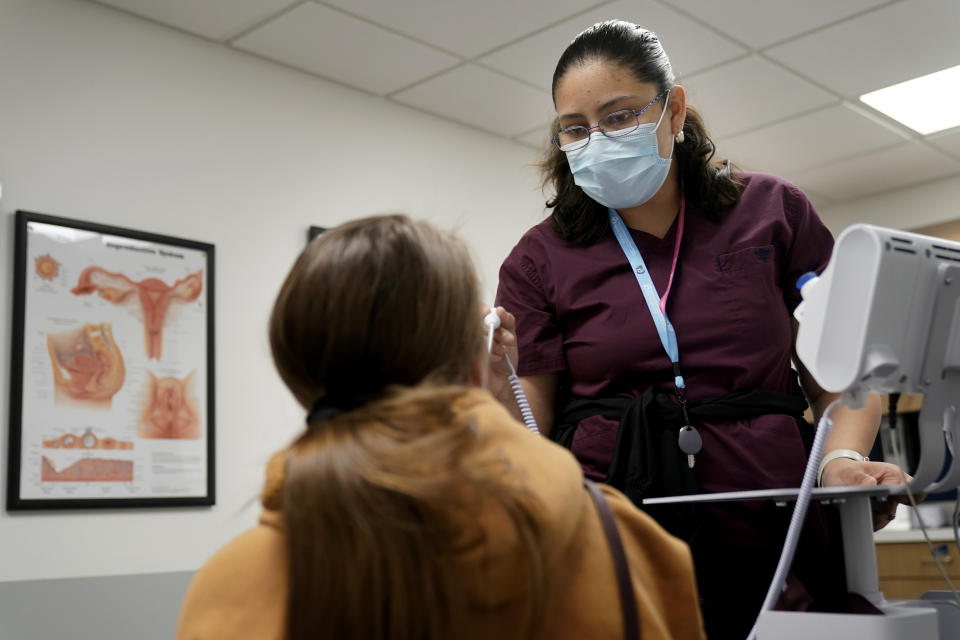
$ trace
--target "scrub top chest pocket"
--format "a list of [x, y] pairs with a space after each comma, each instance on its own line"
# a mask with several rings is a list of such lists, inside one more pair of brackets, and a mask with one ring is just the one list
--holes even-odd
[[717, 291], [722, 304], [722, 309], [734, 323], [739, 332], [751, 342], [782, 339], [783, 332], [790, 333], [789, 316], [780, 284], [780, 262], [775, 246], [771, 244], [752, 246], [717, 255], [715, 261]]

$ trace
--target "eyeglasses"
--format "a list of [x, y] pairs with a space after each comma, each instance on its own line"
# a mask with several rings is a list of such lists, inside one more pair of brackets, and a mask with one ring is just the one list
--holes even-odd
[[591, 131], [598, 130], [605, 136], [613, 138], [626, 135], [636, 130], [640, 125], [640, 116], [669, 93], [669, 91], [664, 91], [639, 110], [629, 109], [618, 110], [603, 117], [596, 126], [590, 127], [575, 125], [561, 129], [553, 136], [553, 143], [561, 150], [567, 152], [582, 149], [589, 144]]

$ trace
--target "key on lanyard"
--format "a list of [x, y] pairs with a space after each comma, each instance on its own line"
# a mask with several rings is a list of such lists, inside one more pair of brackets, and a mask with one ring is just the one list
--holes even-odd
[[695, 454], [699, 452], [702, 447], [702, 439], [697, 429], [692, 426], [689, 418], [684, 390], [681, 387], [678, 391], [679, 398], [684, 418], [684, 426], [679, 430], [678, 443], [679, 447], [687, 456], [688, 467], [692, 469], [695, 464]]
[[613, 208], [608, 210], [611, 228], [626, 257], [632, 268], [661, 341], [674, 369], [676, 390], [684, 416], [684, 426], [679, 430], [678, 445], [682, 452], [687, 455], [688, 466], [692, 469], [695, 464], [695, 454], [699, 452], [702, 446], [702, 440], [698, 432], [690, 423], [685, 395], [685, 383], [679, 368], [678, 346], [675, 332], [666, 315], [666, 302], [670, 292], [677, 264], [684, 223], [684, 204], [681, 200], [681, 207], [678, 217], [678, 228], [670, 274], [666, 291], [663, 296], [659, 296], [641, 254], [622, 219]]
[[679, 446], [682, 451], [687, 454], [687, 459], [689, 468], [693, 468], [695, 464], [695, 453], [699, 452], [702, 445], [702, 440], [697, 430], [690, 425], [686, 425], [679, 430]]

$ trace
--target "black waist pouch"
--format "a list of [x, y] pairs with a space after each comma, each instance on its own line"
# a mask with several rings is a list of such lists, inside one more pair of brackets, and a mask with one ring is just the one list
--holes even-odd
[[[604, 482], [620, 490], [636, 505], [651, 515], [670, 533], [690, 543], [694, 540], [702, 522], [702, 504], [644, 505], [643, 499], [701, 493], [695, 468], [691, 469], [678, 444], [678, 433], [684, 422], [681, 409], [667, 390], [653, 386], [640, 396], [599, 399], [574, 398], [561, 409], [550, 438], [570, 450], [578, 424], [586, 418], [599, 415], [618, 422], [615, 451]], [[800, 424], [807, 405], [798, 385], [792, 394], [759, 389], [755, 389], [689, 403], [688, 409], [693, 426], [705, 422], [746, 419], [767, 414], [784, 414], [794, 416]]]

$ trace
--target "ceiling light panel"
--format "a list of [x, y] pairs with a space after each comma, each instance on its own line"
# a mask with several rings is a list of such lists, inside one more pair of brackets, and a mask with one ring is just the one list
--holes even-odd
[[956, 66], [893, 85], [860, 96], [861, 101], [887, 116], [924, 135], [960, 126], [960, 66]]

